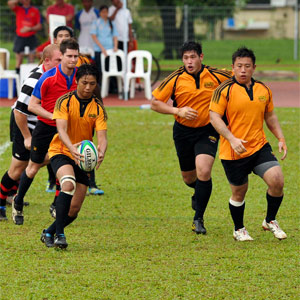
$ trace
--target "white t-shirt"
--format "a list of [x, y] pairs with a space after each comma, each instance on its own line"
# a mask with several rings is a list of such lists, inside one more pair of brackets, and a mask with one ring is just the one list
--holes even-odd
[[[132, 17], [130, 12], [129, 9], [128, 9], [123, 8], [119, 9], [115, 17], [114, 21], [118, 34], [118, 41], [126, 42], [130, 39], [128, 37], [129, 35], [129, 31], [128, 33], [129, 28], [128, 24], [132, 24]], [[116, 8], [115, 6], [110, 6], [108, 12], [108, 17], [112, 16]]]

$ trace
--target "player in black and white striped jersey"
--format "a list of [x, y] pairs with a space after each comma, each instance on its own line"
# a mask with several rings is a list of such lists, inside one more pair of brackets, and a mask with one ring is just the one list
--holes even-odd
[[13, 190], [18, 190], [18, 183], [21, 175], [26, 168], [30, 157], [31, 139], [31, 134], [37, 122], [37, 116], [28, 111], [28, 104], [33, 90], [38, 80], [45, 71], [49, 70], [59, 64], [61, 59], [61, 53], [58, 45], [49, 45], [44, 49], [42, 58], [43, 62], [41, 65], [31, 71], [28, 78], [25, 81], [21, 89], [21, 92], [13, 108], [13, 111], [11, 119], [11, 126], [12, 156], [10, 167], [6, 173], [2, 177], [0, 185], [0, 220], [7, 220], [6, 213], [6, 200], [9, 193]]

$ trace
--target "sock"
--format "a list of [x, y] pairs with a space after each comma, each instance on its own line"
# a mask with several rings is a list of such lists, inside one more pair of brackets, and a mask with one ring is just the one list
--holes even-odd
[[56, 201], [56, 235], [63, 234], [64, 234], [64, 226], [65, 220], [67, 216], [69, 211], [72, 198], [72, 195], [67, 194], [61, 191]]
[[94, 170], [89, 173], [90, 174], [89, 183], [89, 187], [94, 187], [96, 186], [95, 177], [95, 172]]
[[58, 195], [59, 197], [60, 189], [60, 184], [58, 179], [56, 179], [56, 190], [54, 199], [52, 205], [55, 206], [56, 206], [56, 202]]
[[244, 227], [243, 221], [244, 217], [245, 201], [244, 199], [242, 202], [235, 201], [230, 198], [229, 203], [229, 207], [230, 211], [235, 227], [235, 231]]
[[195, 189], [196, 212], [195, 213], [194, 220], [199, 219], [203, 219], [203, 216], [205, 211], [211, 194], [212, 188], [212, 180], [204, 181], [197, 179]]
[[15, 67], [17, 68], [15, 68], [16, 74], [20, 74], [20, 68]]
[[49, 183], [54, 184], [56, 181], [56, 177], [51, 166], [51, 164], [49, 164], [47, 165], [48, 175], [48, 179]]
[[189, 184], [187, 183], [185, 184], [191, 188], [194, 188], [195, 190], [196, 184], [197, 181], [194, 182]]
[[0, 187], [0, 206], [6, 206], [6, 200], [8, 195], [11, 190], [17, 183], [16, 181], [10, 178], [7, 171], [3, 176], [1, 180]]
[[267, 211], [266, 222], [268, 223], [271, 221], [276, 219], [276, 215], [278, 211], [280, 206], [283, 199], [283, 196], [278, 197], [274, 197], [266, 193], [267, 203], [268, 203], [267, 207]]
[[15, 209], [21, 211], [23, 210], [24, 199], [25, 195], [30, 187], [32, 183], [34, 178], [29, 178], [26, 173], [26, 170], [22, 173], [20, 181], [18, 194], [15, 198]]
[[[50, 234], [52, 236], [55, 234], [56, 230], [56, 219], [48, 228], [47, 230], [46, 228], [46, 233]], [[77, 217], [77, 214], [75, 217], [71, 217], [68, 215], [67, 215], [64, 222], [64, 228], [71, 224]]]

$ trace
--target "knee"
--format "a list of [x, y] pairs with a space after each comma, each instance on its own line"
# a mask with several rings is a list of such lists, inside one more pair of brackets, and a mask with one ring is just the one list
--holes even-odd
[[282, 194], [284, 185], [284, 179], [282, 175], [283, 174], [274, 174], [274, 175], [268, 184], [269, 189], [274, 193], [277, 194]]
[[65, 193], [73, 196], [75, 192], [76, 188], [76, 180], [74, 176], [70, 175], [64, 175], [60, 180], [61, 191]]
[[196, 175], [194, 174], [182, 174], [182, 176], [183, 180], [186, 185], [190, 185], [194, 183], [197, 179]]
[[40, 168], [40, 166], [36, 164], [30, 164], [26, 169], [26, 173], [27, 177], [32, 178], [36, 175]]
[[197, 170], [197, 178], [202, 181], [208, 181], [211, 177], [211, 168], [207, 167], [202, 167], [198, 169]]

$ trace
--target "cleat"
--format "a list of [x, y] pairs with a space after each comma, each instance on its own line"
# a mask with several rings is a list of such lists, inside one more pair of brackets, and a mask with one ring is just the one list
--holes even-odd
[[196, 203], [195, 196], [194, 194], [191, 198], [191, 203], [192, 209], [196, 211]]
[[41, 235], [41, 239], [40, 237], [41, 242], [45, 244], [47, 246], [45, 247], [51, 248], [49, 247], [54, 247], [54, 237], [50, 234], [45, 232], [47, 231], [44, 229]]
[[197, 234], [206, 234], [206, 228], [204, 226], [204, 220], [202, 219], [196, 219], [198, 220], [194, 220], [192, 226], [192, 231], [193, 231]]
[[19, 211], [15, 209], [14, 204], [14, 200], [12, 203], [12, 216], [13, 222], [17, 225], [23, 225], [24, 221], [24, 218], [23, 211]]
[[93, 187], [89, 187], [88, 190], [89, 195], [103, 195], [104, 193], [104, 191], [100, 189], [96, 186], [91, 186]]
[[55, 193], [56, 191], [56, 185], [55, 181], [54, 183], [50, 183], [49, 180], [46, 187], [46, 192], [51, 193]]
[[277, 221], [275, 220], [273, 220], [268, 223], [267, 223], [265, 219], [262, 224], [262, 228], [266, 231], [271, 231], [277, 239], [282, 240], [287, 238], [287, 234], [281, 229]]
[[51, 204], [49, 210], [50, 213], [53, 218], [56, 219], [56, 206], [53, 204]]
[[8, 220], [7, 216], [6, 215], [6, 207], [4, 206], [0, 208], [0, 221], [4, 221]]
[[62, 234], [57, 236], [56, 235], [54, 242], [54, 246], [61, 249], [64, 249], [68, 247], [68, 243], [66, 242], [66, 238], [64, 234]]
[[233, 234], [233, 238], [237, 241], [252, 241], [253, 239], [249, 234], [245, 227], [244, 227], [242, 228], [241, 228], [236, 231], [234, 229]]

